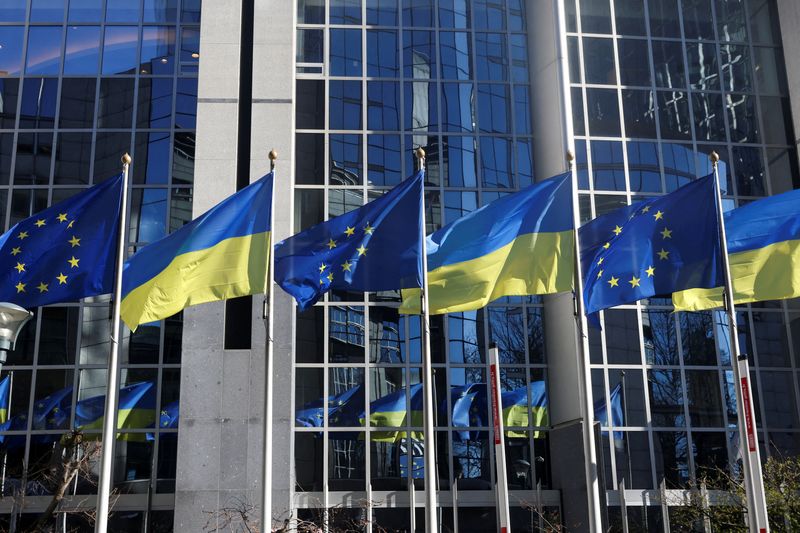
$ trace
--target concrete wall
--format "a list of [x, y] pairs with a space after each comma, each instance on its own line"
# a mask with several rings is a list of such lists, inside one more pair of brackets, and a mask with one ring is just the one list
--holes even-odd
[[[798, 146], [800, 133], [800, 62], [796, 59], [800, 53], [800, 33], [796, 30], [800, 25], [800, 2], [796, 0], [777, 0], [778, 16], [780, 23], [786, 70], [792, 113], [792, 122], [795, 135], [794, 146]], [[793, 186], [789, 181], [784, 179], [782, 183], [775, 184], [775, 176], [773, 176], [773, 193], [784, 192]], [[793, 187], [800, 187], [800, 178], [795, 176]]]

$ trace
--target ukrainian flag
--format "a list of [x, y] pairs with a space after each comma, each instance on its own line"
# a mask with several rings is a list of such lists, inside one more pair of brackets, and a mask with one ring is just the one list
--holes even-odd
[[[792, 298], [800, 296], [800, 189], [762, 199], [726, 213], [725, 220], [729, 258], [735, 303], [740, 304], [751, 302]], [[677, 311], [696, 311], [723, 306], [723, 287], [708, 289], [695, 289], [673, 293], [673, 303]]]
[[[423, 415], [423, 397], [421, 384], [414, 384], [409, 387], [411, 409], [407, 409], [406, 392], [404, 388], [380, 398], [370, 403], [370, 427], [387, 428], [395, 428], [408, 426], [419, 427], [424, 426]], [[395, 442], [407, 436], [405, 431], [377, 431], [371, 434], [371, 440], [377, 442]], [[412, 437], [421, 440], [425, 439], [422, 433], [412, 432]], [[364, 419], [362, 415], [362, 425]]]
[[273, 178], [271, 173], [226, 199], [198, 218], [166, 237], [145, 247], [125, 263], [123, 278], [122, 318], [132, 331], [142, 324], [167, 318], [192, 305], [265, 292], [267, 263], [269, 258]]
[[0, 424], [4, 424], [8, 419], [10, 388], [10, 376], [7, 376], [0, 381]]
[[[571, 290], [573, 284], [574, 240], [571, 188], [571, 173], [565, 173], [501, 198], [457, 220], [432, 234], [427, 241], [428, 278], [430, 313], [439, 314], [478, 309], [499, 297], [557, 293]], [[403, 300], [401, 313], [420, 313], [420, 289], [402, 290]]]
[[[140, 382], [120, 389], [117, 419], [117, 429], [144, 428], [153, 427], [155, 420], [156, 388], [152, 382]], [[105, 394], [88, 398], [77, 403], [75, 409], [75, 418], [74, 425], [75, 429], [83, 431], [90, 430], [102, 430], [105, 414]], [[146, 440], [146, 434], [127, 433], [122, 436], [122, 440], [141, 441]], [[96, 437], [100, 437], [99, 433]]]
[[[544, 381], [533, 381], [526, 387], [521, 387], [511, 391], [501, 393], [501, 403], [503, 410], [503, 423], [507, 437], [527, 438], [527, 434], [523, 431], [513, 429], [516, 428], [528, 428], [530, 419], [533, 426], [541, 427], [549, 425], [549, 419], [547, 397]], [[535, 431], [533, 437], [538, 438], [542, 437], [539, 431]], [[528, 407], [530, 401], [531, 414], [529, 414]]]

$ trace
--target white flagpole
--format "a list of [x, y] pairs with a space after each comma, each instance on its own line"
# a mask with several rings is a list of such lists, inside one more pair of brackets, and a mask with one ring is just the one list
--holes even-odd
[[120, 214], [118, 246], [116, 262], [116, 275], [113, 304], [114, 308], [111, 335], [111, 348], [107, 371], [107, 381], [101, 451], [102, 455], [98, 486], [97, 509], [95, 533], [106, 533], [107, 529], [109, 512], [109, 502], [113, 473], [113, 452], [115, 439], [119, 391], [119, 348], [120, 318], [122, 294], [122, 278], [124, 261], [126, 256], [127, 232], [127, 204], [129, 169], [132, 159], [127, 153], [122, 156], [123, 176], [123, 182]]
[[[8, 401], [6, 413], [6, 421], [11, 420], [11, 404], [13, 391], [14, 371], [9, 372], [9, 386]], [[5, 492], [5, 486], [7, 463], [7, 449], [6, 449], [3, 456], [2, 473], [2, 479], [0, 482], [0, 497], [4, 496]]]
[[723, 268], [725, 279], [725, 308], [728, 319], [732, 353], [732, 365], [735, 382], [739, 441], [742, 446], [744, 479], [748, 503], [747, 514], [750, 531], [754, 533], [766, 533], [770, 530], [769, 525], [758, 443], [756, 432], [752, 391], [750, 386], [747, 356], [740, 353], [733, 287], [733, 282], [731, 278], [718, 167], [719, 155], [713, 151], [709, 157], [713, 166], [715, 180], [721, 252], [723, 260]]
[[270, 164], [270, 169], [273, 174], [273, 188], [270, 200], [271, 204], [270, 236], [268, 266], [266, 275], [265, 286], [266, 295], [264, 303], [263, 316], [265, 320], [266, 333], [265, 346], [265, 373], [264, 412], [262, 478], [263, 482], [261, 514], [262, 532], [267, 533], [272, 532], [272, 466], [273, 444], [273, 373], [274, 365], [273, 351], [274, 343], [273, 339], [274, 325], [273, 315], [274, 301], [273, 281], [274, 273], [274, 255], [273, 251], [275, 214], [274, 209], [275, 185], [275, 162], [278, 157], [277, 151], [273, 149], [269, 154]]
[[[423, 286], [421, 292], [423, 367], [424, 434], [424, 471], [426, 504], [426, 516], [425, 520], [427, 533], [434, 533], [438, 531], [437, 508], [437, 473], [435, 455], [436, 451], [435, 439], [433, 393], [434, 386], [431, 362], [430, 325], [426, 247], [426, 227], [424, 203], [424, 186], [423, 189], [423, 203], [421, 235], [422, 245], [422, 260]], [[425, 171], [425, 152], [421, 147], [416, 150], [416, 155], [419, 161], [420, 169]]]
[[497, 484], [496, 482], [497, 505], [500, 525], [500, 533], [510, 533], [510, 516], [506, 462], [505, 451], [504, 428], [501, 414], [502, 410], [501, 402], [498, 348], [496, 344], [492, 344], [489, 349], [491, 396], [491, 406], [493, 423], [496, 469]]
[[577, 180], [574, 164], [574, 154], [568, 150], [567, 158], [571, 174], [574, 232], [574, 284], [576, 317], [579, 337], [578, 341], [579, 363], [582, 369], [580, 376], [580, 386], [584, 424], [583, 430], [585, 471], [588, 503], [588, 531], [599, 533], [603, 531], [600, 504], [600, 490], [594, 426], [594, 411], [591, 386], [591, 370], [589, 364], [589, 351], [588, 328], [583, 297], [583, 283], [580, 256], [579, 231], [580, 221]]

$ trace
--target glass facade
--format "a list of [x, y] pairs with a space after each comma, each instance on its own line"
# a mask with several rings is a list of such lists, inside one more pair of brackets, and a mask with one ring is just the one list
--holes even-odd
[[[120, 172], [122, 153], [132, 154], [129, 235], [130, 250], [160, 238], [191, 219], [199, 54], [200, 0], [6, 0], [0, 3], [0, 222], [5, 229], [40, 210]], [[105, 393], [110, 326], [109, 298], [104, 296], [83, 302], [35, 309], [35, 318], [25, 328], [1, 373], [12, 377], [10, 416], [27, 418], [24, 428], [4, 435], [3, 496], [44, 495], [52, 488], [41, 480], [59, 437], [72, 426], [72, 420], [40, 413], [40, 400], [62, 392], [66, 400], [59, 406], [75, 413], [75, 403]], [[128, 493], [146, 493], [150, 484], [156, 494], [174, 492], [177, 430], [155, 428], [159, 410], [179, 398], [182, 322], [180, 316], [159, 323], [149, 324], [123, 336], [121, 386], [150, 381], [156, 392], [156, 409], [151, 420], [143, 421], [119, 435], [115, 451], [114, 486], [125, 499]], [[151, 524], [171, 525], [171, 512], [151, 513]], [[74, 492], [89, 495], [97, 490], [92, 484], [77, 483]], [[143, 512], [133, 511], [125, 527], [143, 521]], [[37, 515], [22, 514], [16, 521], [19, 528]], [[1, 518], [6, 527], [11, 519], [7, 515]]]

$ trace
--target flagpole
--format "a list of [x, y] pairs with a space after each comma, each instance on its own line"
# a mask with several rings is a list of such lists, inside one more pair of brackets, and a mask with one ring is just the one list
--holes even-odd
[[747, 355], [740, 353], [733, 287], [731, 276], [718, 167], [720, 157], [716, 152], [712, 152], [709, 157], [714, 171], [721, 252], [725, 282], [725, 310], [729, 321], [732, 355], [732, 365], [735, 382], [738, 426], [740, 443], [746, 443], [746, 449], [743, 455], [743, 466], [745, 487], [748, 503], [747, 515], [750, 531], [754, 533], [769, 533], [769, 524], [754, 415], [754, 408], [749, 378]]
[[107, 392], [105, 402], [101, 452], [102, 454], [98, 486], [97, 511], [95, 529], [95, 533], [106, 533], [109, 513], [109, 502], [113, 473], [113, 451], [115, 440], [118, 401], [119, 393], [119, 343], [122, 291], [122, 281], [123, 267], [126, 254], [127, 235], [127, 208], [129, 168], [132, 160], [129, 154], [125, 153], [122, 157], [123, 181], [120, 213], [118, 245], [116, 263], [116, 274], [113, 303], [114, 309], [112, 327], [110, 339], [111, 347], [107, 372]]
[[498, 347], [493, 343], [489, 349], [490, 376], [491, 386], [491, 407], [493, 422], [494, 439], [496, 470], [496, 485], [497, 503], [500, 527], [500, 533], [510, 533], [510, 515], [505, 452], [504, 429], [501, 414], [502, 410], [500, 386]]
[[[437, 516], [436, 477], [434, 412], [433, 397], [433, 379], [431, 361], [430, 324], [427, 266], [426, 233], [426, 222], [424, 202], [424, 185], [423, 187], [421, 241], [422, 268], [423, 280], [421, 293], [423, 366], [424, 435], [425, 434], [424, 451], [426, 510], [426, 533], [438, 533]], [[425, 152], [421, 147], [416, 150], [420, 170], [425, 170]]]
[[262, 532], [269, 533], [272, 529], [272, 466], [273, 444], [273, 406], [274, 334], [274, 322], [273, 318], [274, 298], [273, 284], [274, 270], [274, 255], [273, 251], [274, 233], [275, 162], [278, 157], [277, 151], [273, 149], [269, 152], [270, 170], [273, 174], [272, 193], [270, 199], [270, 234], [268, 266], [265, 281], [266, 296], [264, 301], [263, 316], [266, 328], [265, 351], [265, 370], [263, 448], [262, 474], [263, 486], [262, 495], [261, 516]]
[[584, 424], [583, 431], [584, 457], [588, 510], [588, 530], [593, 533], [599, 533], [603, 531], [601, 518], [600, 499], [600, 490], [597, 463], [596, 445], [594, 427], [594, 414], [591, 387], [591, 370], [589, 364], [589, 349], [588, 328], [583, 297], [583, 285], [580, 254], [579, 231], [580, 221], [577, 179], [574, 163], [574, 155], [572, 151], [567, 151], [567, 160], [571, 174], [572, 202], [574, 233], [574, 294], [576, 318], [578, 329], [579, 374]]
[[[12, 370], [9, 374], [9, 387], [8, 400], [6, 412], [6, 421], [11, 421], [11, 405], [13, 390], [14, 373]], [[5, 493], [5, 485], [7, 466], [7, 455], [8, 453], [7, 448], [4, 450], [2, 470], [2, 480], [0, 483], [0, 497], [4, 497]]]

